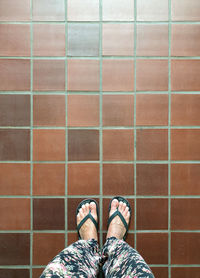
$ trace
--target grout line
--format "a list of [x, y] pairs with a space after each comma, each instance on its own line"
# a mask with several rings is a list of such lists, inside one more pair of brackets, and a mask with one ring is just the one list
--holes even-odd
[[[101, 130], [99, 129], [106, 130], [131, 130], [140, 129], [138, 130], [145, 129], [168, 129], [169, 127], [168, 125], [158, 126], [142, 126], [133, 124], [132, 126], [102, 126], [102, 123], [101, 126], [80, 126], [74, 127], [70, 126], [70, 127], [65, 126], [59, 127], [61, 126], [32, 126], [31, 129], [34, 130], [64, 130], [67, 128], [70, 130]], [[30, 130], [30, 126], [0, 126], [0, 129], [19, 129]], [[200, 129], [200, 126], [170, 126], [171, 129]], [[101, 94], [100, 97], [101, 99]]]

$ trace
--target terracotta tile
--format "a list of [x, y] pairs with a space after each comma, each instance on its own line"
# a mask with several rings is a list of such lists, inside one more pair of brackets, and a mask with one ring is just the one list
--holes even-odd
[[133, 91], [134, 89], [134, 61], [132, 60], [122, 60], [117, 59], [113, 60], [103, 60], [102, 69], [102, 83], [103, 91]]
[[57, 0], [53, 1], [43, 0], [33, 0], [33, 20], [36, 21], [64, 21], [65, 19], [65, 4], [64, 0]]
[[99, 96], [97, 95], [68, 95], [68, 110], [67, 108], [68, 114], [68, 123], [67, 121], [68, 126], [95, 126], [99, 126]]
[[36, 265], [46, 265], [60, 252], [65, 248], [65, 236], [64, 234], [40, 233], [34, 233], [33, 236], [33, 264]]
[[175, 130], [171, 130], [171, 159], [174, 160], [200, 160], [200, 130], [192, 129], [173, 129]]
[[117, 129], [119, 130], [103, 130], [103, 160], [109, 160], [113, 161], [120, 160], [134, 160], [134, 137], [133, 130], [121, 130]]
[[23, 60], [11, 59], [1, 59], [0, 62], [0, 73], [1, 71], [0, 80], [0, 90], [3, 91], [29, 91], [30, 89], [30, 60], [22, 59]]
[[38, 161], [65, 161], [65, 130], [33, 130], [33, 160]]
[[65, 196], [65, 165], [63, 164], [45, 164], [41, 163], [43, 164], [34, 164], [33, 167], [33, 195], [61, 195]]
[[171, 236], [171, 263], [174, 264], [199, 264], [200, 262], [200, 234], [198, 233], [172, 233]]
[[199, 8], [200, 10], [200, 2], [197, 0], [192, 0], [188, 2], [187, 0], [180, 1], [176, 0], [175, 0], [173, 1], [172, 2], [172, 20], [181, 21], [199, 21], [200, 19]]
[[196, 212], [200, 210], [200, 199], [172, 199], [171, 202], [171, 229], [176, 230], [198, 230], [200, 229], [200, 225], [198, 217], [196, 213]]
[[166, 267], [151, 267], [151, 269], [155, 277], [169, 278], [168, 277], [168, 268]]
[[133, 195], [134, 193], [134, 168], [132, 164], [103, 164], [103, 194], [106, 195], [119, 195], [117, 196], [126, 195]]
[[71, 56], [98, 56], [99, 54], [99, 23], [95, 24], [85, 23], [80, 23], [76, 24], [72, 23], [68, 23], [68, 55]]
[[174, 195], [200, 195], [200, 164], [171, 164], [171, 194]]
[[28, 95], [0, 95], [0, 126], [30, 126], [30, 96]]
[[86, 160], [84, 161], [92, 160], [90, 161], [99, 160], [99, 131], [97, 130], [69, 130], [68, 133], [68, 160], [73, 161], [81, 161]]
[[172, 91], [199, 91], [200, 89], [200, 81], [199, 77], [200, 67], [200, 60], [172, 60], [171, 63], [171, 85]]
[[33, 98], [33, 125], [36, 126], [65, 126], [65, 96], [63, 95], [34, 95]]
[[65, 61], [63, 60], [34, 60], [33, 67], [33, 90], [36, 91], [64, 91], [65, 89]]
[[200, 119], [199, 115], [200, 107], [200, 95], [178, 94], [172, 94], [171, 97], [171, 125], [181, 125], [185, 126], [194, 125], [200, 125]]
[[126, 95], [122, 94], [124, 95], [103, 95], [103, 126], [133, 126], [134, 124], [134, 96], [132, 95]]
[[154, 125], [158, 126], [159, 125], [168, 125], [168, 94], [139, 94], [136, 97], [136, 124], [139, 125], [147, 125], [149, 126]]
[[13, 0], [2, 0], [0, 3], [0, 21], [26, 21], [30, 20], [30, 1], [28, 0], [24, 0], [20, 1], [17, 5], [13, 5]]
[[30, 276], [29, 271], [30, 273], [29, 269], [0, 269], [0, 277], [4, 278], [3, 277], [11, 278], [15, 277], [16, 278], [21, 278], [21, 277], [25, 278], [29, 278]]
[[185, 278], [190, 277], [190, 276], [194, 278], [198, 278], [199, 276], [199, 267], [172, 267], [171, 270], [171, 277], [174, 278], [180, 278], [178, 277]]
[[84, 2], [81, 0], [68, 0], [67, 3], [67, 17], [69, 21], [98, 21], [99, 19], [99, 1], [97, 0], [85, 0]]
[[45, 268], [33, 268], [32, 271], [32, 278], [36, 278], [40, 277], [40, 276], [42, 273], [44, 269]]
[[25, 129], [1, 129], [0, 132], [0, 140], [1, 144], [0, 153], [0, 160], [5, 160], [26, 161], [30, 160], [30, 131]]
[[98, 91], [99, 89], [99, 80], [100, 74], [99, 61], [97, 60], [78, 60], [72, 59], [74, 60], [68, 60], [68, 90], [73, 91]]
[[65, 25], [63, 24], [34, 24], [33, 27], [33, 55], [36, 56], [65, 56]]
[[83, 195], [98, 195], [99, 193], [99, 187], [100, 173], [99, 164], [87, 163], [81, 164], [83, 163], [78, 163], [76, 164], [68, 164], [68, 194], [71, 195], [78, 195], [76, 194]]
[[136, 168], [137, 184], [137, 195], [168, 195], [168, 165], [166, 164], [137, 164]]
[[168, 160], [168, 131], [164, 129], [139, 129], [141, 130], [137, 130], [137, 159], [140, 160]]
[[137, 68], [136, 84], [136, 89], [139, 91], [167, 91], [168, 89], [168, 61], [166, 60], [151, 60], [147, 59], [149, 60], [139, 60], [138, 59], [136, 68]]
[[65, 208], [64, 199], [57, 199], [53, 198], [45, 199], [40, 198], [42, 199], [33, 199], [33, 229], [36, 230], [64, 230], [65, 226]]
[[137, 27], [137, 48], [136, 52], [137, 56], [168, 56], [168, 26], [167, 24], [163, 25], [143, 24], [138, 24]]
[[168, 19], [168, 0], [161, 0], [163, 1], [157, 0], [151, 0], [147, 2], [146, 0], [141, 0], [137, 2], [137, 20], [140, 21], [167, 21]]
[[[128, 233], [126, 240], [127, 243], [133, 248], [134, 248], [134, 234], [132, 233]], [[107, 233], [103, 233], [103, 243], [107, 242], [106, 241], [106, 239]]]
[[166, 233], [141, 233], [137, 234], [137, 251], [139, 251], [142, 256], [147, 263], [148, 264], [168, 264], [168, 234]]
[[125, 21], [134, 20], [134, 2], [130, 0], [102, 0], [102, 6], [103, 8], [102, 12], [103, 16], [103, 20], [107, 20], [116, 21], [114, 20]]
[[30, 25], [26, 24], [27, 25], [19, 24], [1, 24], [0, 27], [0, 42], [1, 40], [0, 49], [0, 56], [30, 56]]
[[1, 220], [0, 225], [0, 230], [26, 230], [30, 229], [30, 199], [16, 198], [17, 199], [11, 198], [2, 198], [0, 204], [0, 216]]
[[[0, 265], [29, 265], [30, 263], [30, 234], [26, 233], [1, 233], [0, 236]], [[3, 277], [7, 277], [7, 273], [6, 276], [0, 276]], [[12, 276], [12, 278], [14, 277], [16, 276]]]
[[78, 240], [78, 236], [77, 232], [71, 233], [71, 232], [67, 234], [67, 236], [68, 246], [72, 244]]
[[102, 54], [105, 56], [133, 56], [134, 54], [134, 25], [132, 24], [124, 24], [119, 23], [115, 24], [105, 24], [105, 23], [101, 26], [103, 27], [102, 32]]
[[0, 166], [0, 195], [29, 195], [30, 193], [30, 166], [29, 164], [25, 164], [19, 163], [21, 164], [15, 163], [1, 163]]

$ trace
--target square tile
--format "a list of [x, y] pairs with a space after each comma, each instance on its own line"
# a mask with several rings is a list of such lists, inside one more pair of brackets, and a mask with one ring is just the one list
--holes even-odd
[[134, 96], [132, 95], [128, 95], [122, 94], [124, 95], [103, 95], [103, 112], [102, 110], [103, 118], [103, 126], [133, 126], [134, 124]]
[[177, 0], [173, 0], [172, 3], [172, 20], [181, 21], [199, 21], [200, 19], [199, 8], [200, 10], [200, 2], [197, 0], [189, 0], [191, 1], [183, 0], [181, 1]]
[[65, 1], [63, 0], [56, 0], [52, 1], [44, 0], [33, 0], [33, 20], [36, 21], [64, 21], [65, 19]]
[[137, 64], [136, 67], [137, 71], [136, 78], [136, 87], [137, 91], [167, 91], [168, 89], [168, 61], [166, 60], [154, 60], [146, 59], [147, 60], [140, 59], [142, 60], [137, 60]]
[[134, 89], [134, 61], [132, 60], [121, 60], [117, 59], [113, 60], [106, 60], [104, 59], [102, 63], [102, 85], [103, 91], [133, 91]]
[[28, 0], [24, 0], [20, 1], [17, 5], [13, 5], [13, 0], [1, 0], [0, 3], [0, 21], [26, 21], [30, 20], [30, 1]]
[[169, 278], [168, 277], [168, 268], [166, 267], [151, 267], [151, 269], [155, 277]]
[[36, 230], [64, 230], [65, 228], [65, 208], [64, 199], [55, 199], [50, 198], [48, 199], [44, 199], [40, 198], [42, 199], [33, 199], [33, 229]]
[[168, 21], [168, 0], [161, 0], [163, 1], [157, 0], [147, 0], [149, 1], [144, 0], [141, 0], [137, 1], [137, 20], [140, 21]]
[[78, 236], [77, 232], [71, 233], [73, 232], [68, 232], [67, 234], [67, 238], [68, 246], [72, 244], [78, 240]]
[[99, 131], [97, 130], [68, 130], [68, 160], [73, 161], [92, 161], [99, 160]]
[[3, 160], [9, 161], [13, 161], [11, 160], [18, 161], [26, 161], [30, 160], [30, 130], [22, 129], [0, 129], [0, 140], [1, 144], [0, 153], [0, 160], [5, 161]]
[[99, 19], [99, 0], [83, 0], [85, 1], [79, 0], [68, 0], [67, 3], [67, 17], [68, 21], [98, 21]]
[[0, 95], [0, 126], [30, 126], [30, 96], [28, 95]]
[[134, 20], [134, 1], [130, 0], [102, 0], [102, 5], [103, 9], [102, 10], [103, 20], [107, 20], [114, 21], [118, 20], [119, 21], [127, 21]]
[[102, 26], [102, 54], [105, 56], [133, 56], [134, 54], [134, 25], [132, 24], [128, 24], [120, 23], [110, 24], [104, 23]]
[[172, 267], [171, 270], [171, 277], [174, 278], [178, 278], [180, 277], [185, 278], [190, 277], [190, 276], [194, 278], [198, 278], [199, 274], [199, 267]]
[[99, 23], [92, 24], [88, 23], [69, 23], [68, 26], [68, 55], [71, 56], [99, 56]]
[[68, 118], [67, 122], [68, 126], [75, 126], [79, 127], [84, 126], [99, 126], [99, 95], [68, 95], [68, 101], [67, 99], [68, 106], [68, 110], [67, 108], [68, 114]]
[[0, 269], [0, 277], [4, 277], [11, 278], [16, 277], [14, 278], [19, 278], [23, 277], [24, 278], [28, 278], [30, 277], [30, 273], [29, 269]]
[[126, 195], [133, 195], [134, 193], [134, 168], [133, 164], [103, 164], [103, 195], [119, 195], [117, 196]]
[[44, 269], [44, 267], [42, 268], [32, 268], [32, 278], [36, 278], [40, 277], [40, 276], [42, 273]]
[[164, 125], [168, 125], [168, 94], [138, 94], [136, 97], [136, 125], [146, 125], [151, 126], [156, 125], [154, 126]]
[[65, 194], [65, 165], [63, 164], [46, 164], [41, 163], [43, 164], [33, 164], [33, 195], [46, 195], [50, 196], [54, 195], [54, 196], [60, 195], [64, 196]]
[[134, 135], [133, 130], [125, 130], [117, 129], [115, 130], [103, 130], [103, 160], [117, 161], [118, 160], [134, 160]]
[[30, 199], [16, 198], [1, 198], [0, 207], [0, 220], [1, 218], [0, 226], [0, 230], [29, 230], [30, 228]]
[[69, 60], [68, 61], [68, 90], [71, 91], [99, 91], [99, 84], [100, 72], [99, 61], [97, 60], [78, 60], [73, 59]]
[[100, 187], [99, 189], [100, 183], [100, 168], [99, 164], [87, 163], [76, 163], [74, 164], [68, 164], [68, 194], [71, 195], [78, 195], [76, 194], [83, 195], [98, 195], [99, 193]]
[[33, 125], [36, 126], [65, 126], [65, 97], [64, 95], [34, 95], [33, 98]]
[[168, 130], [162, 129], [139, 129], [141, 130], [137, 130], [137, 160], [168, 160]]

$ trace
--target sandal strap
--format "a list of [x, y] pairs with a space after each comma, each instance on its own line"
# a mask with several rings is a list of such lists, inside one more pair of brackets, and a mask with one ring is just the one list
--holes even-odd
[[79, 234], [79, 231], [84, 223], [89, 219], [91, 219], [95, 226], [97, 231], [98, 231], [98, 223], [97, 222], [92, 215], [90, 211], [89, 214], [84, 217], [80, 222], [77, 227], [78, 232]]
[[125, 219], [121, 213], [121, 212], [117, 210], [109, 217], [108, 222], [108, 226], [109, 226], [112, 220], [117, 216], [119, 216], [121, 220], [125, 227], [126, 231], [127, 234], [128, 229], [128, 225]]

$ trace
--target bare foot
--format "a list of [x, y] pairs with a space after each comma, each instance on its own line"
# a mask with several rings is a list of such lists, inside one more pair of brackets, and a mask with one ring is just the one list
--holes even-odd
[[[91, 219], [87, 219], [87, 220], [82, 226], [79, 232], [81, 237], [81, 239], [87, 240], [92, 239], [98, 239], [97, 236], [97, 231], [95, 226]], [[77, 226], [85, 216], [91, 211], [91, 213], [95, 220], [97, 221], [96, 203], [92, 202], [90, 204], [88, 203], [85, 204], [81, 207], [77, 216]]]
[[[111, 222], [108, 229], [107, 238], [114, 236], [115, 237], [119, 239], [123, 239], [123, 237], [125, 234], [126, 230], [124, 225], [121, 220], [119, 216], [116, 216]], [[129, 209], [126, 204], [120, 201], [119, 203], [117, 199], [114, 199], [111, 204], [111, 208], [110, 212], [109, 217], [118, 209], [121, 213], [125, 219], [128, 225], [130, 217], [130, 213]]]

